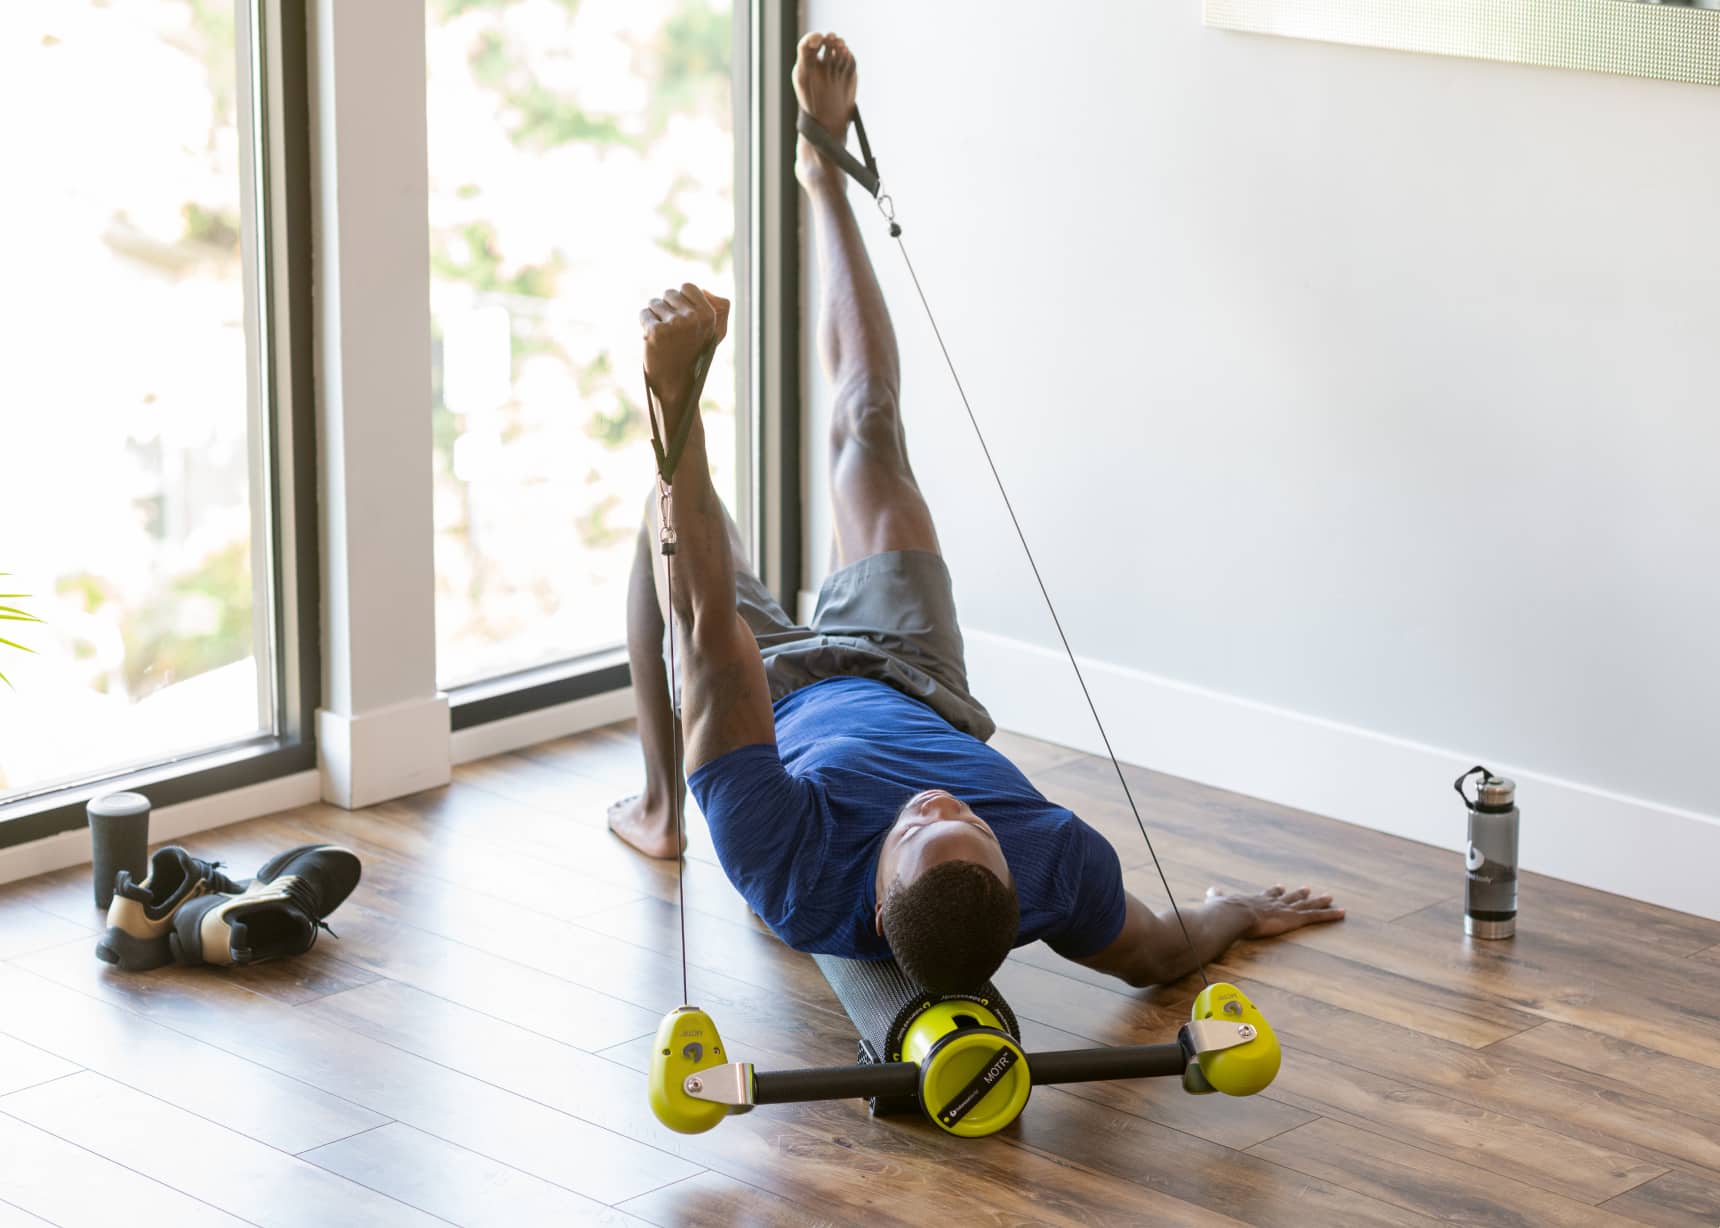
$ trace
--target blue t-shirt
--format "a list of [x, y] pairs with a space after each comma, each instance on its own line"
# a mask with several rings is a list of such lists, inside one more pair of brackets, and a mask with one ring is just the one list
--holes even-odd
[[785, 942], [798, 950], [863, 959], [885, 959], [890, 949], [874, 927], [876, 861], [883, 839], [909, 798], [926, 789], [944, 789], [962, 801], [993, 828], [1010, 868], [1021, 908], [1017, 946], [1043, 939], [1063, 956], [1092, 956], [1115, 940], [1122, 929], [1125, 905], [1120, 863], [1108, 841], [1067, 809], [1051, 803], [1000, 753], [948, 724], [933, 709], [877, 680], [845, 676], [825, 680], [787, 695], [774, 706], [777, 743], [743, 746], [699, 767], [688, 782], [706, 818], [722, 867], [756, 914]]

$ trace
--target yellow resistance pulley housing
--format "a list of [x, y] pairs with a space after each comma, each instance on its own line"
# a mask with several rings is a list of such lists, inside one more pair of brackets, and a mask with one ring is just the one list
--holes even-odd
[[1281, 1049], [1270, 1024], [1243, 992], [1231, 984], [1221, 982], [1209, 985], [1196, 997], [1191, 1014], [1192, 1021], [1212, 1020], [1249, 1026], [1255, 1034], [1247, 1043], [1198, 1055], [1199, 1070], [1212, 1089], [1233, 1096], [1248, 1096], [1260, 1092], [1272, 1082], [1281, 1067]]
[[902, 1058], [920, 1066], [919, 1099], [926, 1114], [938, 1127], [955, 1136], [974, 1138], [992, 1134], [1012, 1123], [1026, 1105], [1032, 1085], [1026, 1054], [995, 1013], [975, 1000], [951, 999], [930, 1004], [910, 1021], [903, 1039]]
[[658, 1027], [652, 1058], [649, 1087], [650, 1106], [657, 1119], [669, 1129], [686, 1134], [702, 1133], [716, 1126], [731, 1110], [728, 1105], [691, 1097], [684, 1088], [687, 1076], [727, 1063], [718, 1029], [707, 1014], [694, 1006], [683, 1006], [665, 1016]]

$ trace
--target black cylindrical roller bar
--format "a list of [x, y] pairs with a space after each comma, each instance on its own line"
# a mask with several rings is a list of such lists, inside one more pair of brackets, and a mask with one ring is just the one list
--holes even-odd
[[1146, 1077], [1182, 1077], [1187, 1058], [1179, 1043], [1169, 1043], [1033, 1053], [1026, 1056], [1033, 1085], [1055, 1084]]
[[753, 1078], [754, 1102], [764, 1104], [858, 1098], [916, 1096], [918, 1090], [919, 1068], [915, 1063], [898, 1062], [780, 1071], [755, 1071]]

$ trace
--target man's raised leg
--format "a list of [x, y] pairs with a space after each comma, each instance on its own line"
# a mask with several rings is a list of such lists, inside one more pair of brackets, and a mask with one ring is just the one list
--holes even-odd
[[[799, 141], [796, 174], [807, 194], [814, 222], [822, 288], [818, 337], [823, 366], [834, 387], [830, 461], [835, 531], [835, 567], [888, 550], [939, 550], [932, 517], [911, 471], [899, 409], [900, 373], [896, 341], [887, 308], [847, 196], [847, 177], [803, 138]], [[855, 59], [840, 37], [814, 33], [801, 39], [793, 81], [799, 105], [838, 139], [844, 139], [853, 116], [857, 81]]]

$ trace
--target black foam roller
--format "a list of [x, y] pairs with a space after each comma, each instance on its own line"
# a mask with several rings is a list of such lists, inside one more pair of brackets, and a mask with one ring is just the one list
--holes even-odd
[[887, 1052], [887, 1038], [893, 1023], [905, 1005], [924, 995], [893, 960], [859, 961], [828, 955], [815, 955], [814, 959], [863, 1039], [870, 1042], [880, 1053]]

